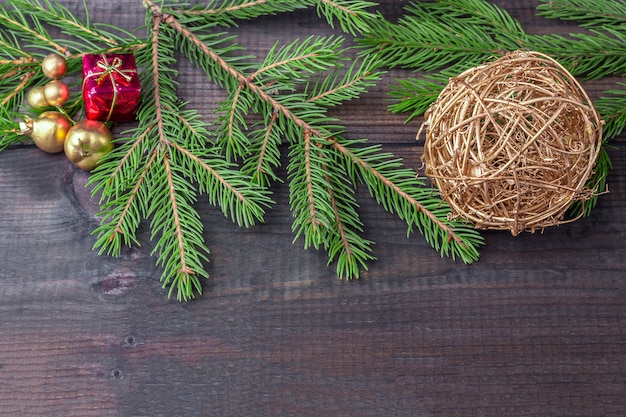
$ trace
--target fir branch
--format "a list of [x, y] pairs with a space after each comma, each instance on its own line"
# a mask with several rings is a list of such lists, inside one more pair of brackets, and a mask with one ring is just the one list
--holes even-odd
[[380, 19], [373, 22], [362, 38], [357, 39], [357, 43], [363, 48], [362, 56], [376, 56], [380, 61], [381, 66], [389, 68], [405, 68], [429, 73], [424, 78], [413, 77], [395, 81], [390, 93], [396, 99], [389, 108], [393, 113], [405, 112], [410, 113], [407, 121], [422, 114], [436, 98], [447, 82], [449, 78], [471, 67], [479, 65], [491, 58], [502, 54], [507, 50], [513, 50], [524, 46], [528, 42], [528, 38], [517, 21], [513, 19], [503, 10], [482, 0], [445, 0], [438, 2], [427, 2], [413, 3], [405, 7], [405, 12], [396, 24]]
[[367, 9], [377, 5], [377, 3], [360, 0], [229, 0], [213, 0], [206, 6], [197, 6], [188, 10], [173, 10], [171, 13], [179, 17], [192, 16], [203, 17], [208, 24], [230, 27], [236, 25], [237, 20], [247, 20], [259, 17], [298, 10], [315, 5], [319, 17], [324, 17], [332, 28], [337, 23], [344, 32], [354, 35], [363, 31], [367, 28], [370, 20], [378, 18], [376, 14], [367, 11]]
[[17, 103], [20, 103], [23, 96], [23, 91], [26, 86], [36, 74], [38, 62], [36, 58], [31, 54], [21, 49], [17, 40], [14, 35], [0, 31], [0, 105], [14, 111], [18, 108]]
[[384, 20], [374, 21], [363, 37], [357, 40], [364, 49], [363, 55], [376, 55], [384, 66], [391, 68], [397, 67], [425, 71], [433, 71], [454, 65], [458, 65], [459, 70], [478, 65], [491, 56], [501, 54], [505, 51], [518, 49], [525, 44], [525, 38], [520, 30], [519, 23], [509, 17], [504, 11], [481, 0], [447, 0], [435, 3], [427, 2], [415, 3], [406, 7], [406, 11], [396, 25]]
[[367, 261], [374, 259], [371, 253], [371, 241], [362, 238], [359, 234], [362, 230], [362, 224], [356, 211], [357, 204], [354, 198], [354, 192], [350, 182], [345, 182], [346, 174], [341, 165], [333, 163], [334, 155], [327, 139], [319, 136], [319, 132], [307, 130], [302, 133], [303, 140], [292, 145], [288, 170], [290, 178], [290, 199], [294, 220], [292, 228], [295, 234], [294, 241], [302, 236], [304, 240], [304, 249], [311, 247], [317, 248], [322, 247], [328, 252], [329, 264], [337, 260], [337, 276], [349, 279], [359, 277], [361, 267], [367, 270]]
[[89, 183], [94, 185], [93, 193], [100, 192], [102, 196], [102, 222], [94, 233], [98, 234], [95, 246], [102, 252], [118, 255], [122, 245], [136, 243], [136, 232], [141, 218], [150, 219], [151, 235], [156, 241], [153, 253], [158, 254], [157, 263], [163, 267], [161, 278], [164, 287], [169, 287], [170, 296], [175, 290], [178, 300], [188, 300], [201, 291], [200, 278], [208, 276], [204, 267], [209, 252], [202, 237], [203, 225], [193, 205], [197, 199], [196, 184], [199, 192], [207, 194], [209, 202], [216, 205], [238, 225], [248, 226], [262, 219], [265, 208], [270, 202], [265, 190], [251, 183], [228, 163], [207, 149], [209, 133], [195, 112], [183, 109], [176, 97], [176, 70], [171, 68], [175, 46], [171, 30], [161, 22], [161, 15], [154, 18], [150, 51], [140, 51], [148, 56], [138, 58], [150, 64], [143, 73], [145, 89], [150, 92], [150, 99], [143, 103], [137, 114], [139, 123], [136, 129], [130, 131], [132, 138], [123, 142], [112, 152], [106, 156], [104, 162], [91, 176]]
[[[0, 82], [5, 83], [11, 83], [6, 81], [12, 78], [17, 75], [20, 75], [25, 71], [35, 72], [31, 70], [36, 68], [37, 63], [35, 57], [27, 57], [29, 58], [9, 59], [0, 59]], [[0, 45], [3, 44], [0, 39]]]
[[189, 178], [199, 182], [200, 192], [207, 194], [209, 203], [220, 207], [224, 215], [228, 217], [239, 226], [250, 227], [263, 219], [265, 209], [271, 202], [267, 197], [268, 192], [264, 188], [258, 187], [231, 164], [223, 160], [219, 156], [209, 151], [191, 150], [172, 141], [169, 148], [175, 150], [171, 156], [178, 166], [184, 167], [182, 172], [186, 172]]
[[[199, 63], [211, 79], [220, 80], [228, 79], [221, 82], [230, 91], [236, 91], [236, 102], [234, 107], [230, 99], [224, 103], [230, 103], [227, 107], [235, 108], [241, 105], [245, 109], [249, 108], [250, 101], [242, 99], [243, 95], [242, 91], [247, 90], [252, 94], [250, 100], [257, 98], [262, 102], [269, 104], [276, 111], [302, 128], [309, 128], [308, 124], [299, 118], [276, 98], [267, 87], [258, 77], [249, 77], [210, 47], [198, 36], [188, 28], [183, 26], [174, 16], [162, 13], [160, 8], [149, 0], [143, 0], [155, 15], [164, 15], [163, 22], [173, 28], [178, 35], [181, 42], [181, 49], [191, 59]], [[294, 94], [284, 99], [302, 103], [298, 95]], [[328, 42], [327, 38], [320, 38], [318, 42], [311, 44], [315, 47]], [[284, 65], [274, 67], [289, 71], [289, 67]], [[323, 49], [315, 59], [322, 55], [326, 55]], [[242, 126], [246, 126], [244, 119], [240, 118]], [[197, 59], [199, 55], [203, 55], [207, 59]], [[234, 127], [230, 136], [234, 136]], [[240, 117], [245, 112], [238, 112]], [[246, 137], [242, 132], [241, 136]], [[232, 120], [231, 115], [228, 120]]]
[[326, 107], [336, 106], [348, 100], [357, 98], [378, 82], [383, 72], [378, 70], [380, 65], [374, 58], [366, 58], [362, 60], [356, 60], [347, 68], [336, 69], [329, 74], [318, 78], [315, 83], [309, 82], [306, 87], [305, 92], [307, 102], [311, 102]]
[[574, 21], [582, 27], [601, 29], [606, 29], [610, 28], [615, 30], [624, 31], [626, 22], [626, 5], [623, 1], [607, 0], [602, 1], [592, 0], [541, 0], [541, 4], [537, 5], [538, 15], [548, 18]]
[[18, 111], [21, 104], [24, 100], [24, 89], [36, 78], [37, 70], [36, 58], [26, 52], [19, 49], [16, 40], [12, 37], [0, 32], [0, 152], [14, 144], [27, 141], [25, 137], [21, 135], [17, 120], [23, 120], [23, 115]]
[[[340, 49], [344, 40], [336, 37], [311, 37], [302, 41], [296, 40], [290, 44], [281, 46], [277, 43], [269, 51], [264, 60], [257, 69], [247, 76], [241, 72], [236, 75], [237, 87], [223, 104], [217, 121], [218, 127], [218, 137], [222, 138], [221, 143], [229, 160], [234, 160], [248, 155], [251, 144], [246, 135], [247, 128], [245, 116], [249, 114], [251, 108], [259, 106], [257, 98], [268, 104], [261, 113], [270, 114], [280, 110], [277, 104], [280, 98], [272, 98], [282, 92], [293, 93], [297, 88], [297, 82], [307, 80], [318, 71], [323, 71], [335, 67], [337, 62], [340, 58]], [[259, 96], [258, 91], [264, 92]]]
[[556, 35], [533, 36], [529, 45], [531, 49], [546, 53], [558, 61], [574, 75], [588, 79], [597, 79], [614, 75], [621, 76], [626, 74], [626, 34], [610, 28], [601, 31], [590, 29], [591, 35], [582, 33], [575, 33], [567, 37]]
[[36, 58], [31, 55], [24, 52], [19, 52], [20, 58], [15, 58], [15, 52], [17, 48], [17, 43], [13, 43], [0, 32], [0, 55], [3, 59], [0, 62], [0, 106], [16, 111], [19, 105], [23, 101], [24, 89], [30, 84], [32, 79], [36, 76], [38, 68]]
[[[429, 191], [418, 196], [428, 199], [428, 204], [420, 204], [417, 193], [400, 192], [409, 178], [401, 178], [402, 185], [395, 184], [391, 172], [377, 170], [389, 164], [384, 153], [380, 165], [369, 165], [357, 157], [358, 151], [339, 144], [345, 140], [340, 136], [344, 128], [333, 124], [334, 120], [326, 114], [326, 108], [357, 96], [381, 74], [373, 71], [377, 64], [370, 61], [349, 66], [344, 78], [337, 75], [338, 66], [328, 67], [329, 63], [341, 62], [341, 43], [331, 38], [311, 38], [279, 48], [273, 47], [257, 69], [252, 70], [250, 64], [240, 65], [230, 62], [205, 43], [192, 26], [187, 26], [171, 14], [165, 13], [155, 4], [145, 0], [148, 8], [176, 32], [181, 50], [204, 69], [209, 77], [227, 77], [231, 80], [218, 80], [231, 94], [221, 105], [222, 116], [218, 117], [218, 142], [225, 141], [227, 159], [242, 158], [247, 171], [259, 175], [265, 168], [249, 168], [262, 166], [263, 161], [252, 156], [251, 149], [262, 149], [269, 143], [265, 138], [279, 133], [289, 141], [291, 150], [289, 157], [290, 202], [294, 216], [295, 239], [304, 238], [304, 247], [323, 247], [329, 253], [329, 262], [337, 261], [338, 276], [349, 279], [358, 277], [359, 272], [372, 257], [369, 241], [360, 236], [362, 229], [354, 201], [354, 190], [343, 179], [348, 171], [354, 171], [350, 164], [357, 165], [362, 173], [359, 180], [385, 183], [385, 187], [373, 187], [372, 192], [380, 203], [406, 220], [410, 230], [417, 228], [423, 231], [430, 243], [444, 254], [462, 258], [467, 262], [477, 259], [477, 247], [481, 242], [478, 232], [447, 223], [445, 208], [440, 207], [441, 201]], [[247, 116], [251, 110], [261, 115], [267, 123], [265, 134], [253, 135], [257, 148], [247, 134]], [[297, 91], [297, 83], [308, 82], [305, 93], [279, 94], [283, 89]], [[311, 68], [326, 74], [312, 84], [308, 79]], [[279, 152], [274, 148], [271, 166], [277, 166]], [[400, 208], [395, 205], [396, 199], [407, 200]], [[409, 210], [421, 213], [411, 216]], [[410, 181], [416, 181], [414, 172]]]
[[[331, 222], [332, 213], [326, 197], [327, 184], [325, 175], [323, 159], [314, 150], [315, 145], [311, 141], [320, 139], [314, 137], [312, 131], [305, 131], [301, 142], [296, 142], [290, 155], [291, 161], [288, 171], [290, 175], [290, 196], [293, 215], [295, 219], [292, 228], [295, 233], [295, 239], [304, 235], [304, 248], [313, 247], [318, 248], [325, 240], [324, 232]], [[317, 194], [321, 190], [321, 196]]]
[[[89, 183], [94, 184], [93, 193], [97, 192], [106, 186], [115, 190], [115, 194], [105, 190], [100, 201], [100, 225], [91, 233], [98, 236], [93, 248], [99, 248], [99, 254], [107, 253], [112, 256], [119, 256], [123, 245], [127, 246], [140, 245], [136, 238], [136, 233], [141, 221], [148, 209], [146, 203], [148, 199], [147, 192], [146, 177], [159, 154], [155, 148], [151, 153], [150, 157], [141, 164], [137, 162], [133, 163], [138, 169], [125, 171], [135, 175], [123, 174], [120, 171], [128, 161], [138, 161], [144, 154], [137, 155], [138, 145], [142, 144], [145, 138], [145, 134], [134, 140], [129, 149], [120, 148], [105, 158], [110, 162], [104, 164], [90, 179]], [[111, 181], [107, 183], [104, 179], [100, 177], [99, 172], [109, 172], [107, 165], [112, 165]]]
[[176, 36], [177, 46], [192, 61], [205, 70], [210, 78], [217, 82], [219, 86], [224, 87], [231, 91], [240, 84], [245, 83], [245, 76], [234, 67], [233, 63], [227, 59], [229, 53], [240, 48], [231, 43], [233, 37], [225, 37], [221, 34], [210, 33], [200, 37], [194, 33], [172, 14], [163, 12], [160, 6], [149, 0], [143, 0], [143, 4], [151, 15], [161, 17], [163, 24], [171, 27], [180, 36]]
[[603, 127], [603, 137], [605, 141], [611, 140], [626, 128], [626, 83], [620, 82], [616, 85], [623, 88], [619, 89], [613, 89], [604, 91], [601, 97], [594, 102], [595, 106], [605, 123]]
[[586, 217], [590, 215], [592, 210], [598, 205], [598, 199], [600, 195], [608, 192], [607, 178], [609, 172], [613, 167], [607, 150], [612, 147], [605, 141], [599, 151], [595, 166], [591, 176], [584, 187], [593, 190], [593, 194], [587, 201], [577, 201], [573, 203], [569, 209], [569, 216], [574, 219], [581, 217]]
[[15, 36], [18, 36], [26, 41], [52, 49], [63, 55], [69, 55], [70, 53], [68, 48], [53, 40], [49, 33], [38, 18], [35, 16], [26, 16], [21, 8], [19, 4], [14, 3], [10, 12], [5, 5], [0, 4], [0, 24], [13, 32]]
[[[20, 48], [18, 43], [14, 35], [5, 34], [0, 30], [0, 51], [4, 57], [8, 57], [8, 59], [4, 59], [0, 61], [1, 65], [9, 65], [20, 66], [25, 63], [32, 63], [36, 61], [33, 55]], [[10, 39], [6, 37], [10, 35]]]
[[273, 15], [278, 13], [289, 12], [304, 8], [310, 6], [311, 0], [223, 0], [212, 0], [205, 6], [197, 6], [190, 9], [176, 10], [174, 13], [180, 16], [188, 15], [193, 16], [202, 16], [211, 24], [219, 25], [228, 27], [236, 25], [236, 20], [248, 20], [267, 15]]
[[[358, 204], [354, 196], [354, 184], [346, 181], [347, 173], [342, 165], [333, 160], [332, 165], [326, 164], [323, 168], [325, 172], [325, 179], [328, 184], [327, 192], [330, 199], [331, 208], [334, 215], [334, 232], [330, 234], [326, 249], [329, 258], [328, 265], [336, 261], [336, 272], [339, 277], [352, 278], [359, 277], [360, 269], [368, 269], [367, 262], [376, 258], [371, 254], [373, 242], [364, 238], [360, 235], [363, 231], [363, 225], [357, 212]], [[320, 156], [324, 157], [323, 151], [326, 149], [320, 144], [318, 146]], [[335, 152], [329, 153], [328, 157], [334, 157]]]
[[356, 35], [363, 32], [368, 28], [370, 23], [378, 18], [378, 15], [367, 11], [367, 9], [377, 5], [377, 3], [360, 0], [317, 0], [317, 12], [319, 17], [325, 17], [329, 25], [333, 28], [336, 21], [343, 31], [352, 35]]
[[152, 254], [159, 253], [157, 264], [162, 265], [164, 269], [161, 279], [163, 286], [170, 288], [168, 296], [176, 289], [178, 300], [186, 301], [194, 297], [194, 290], [201, 294], [202, 289], [198, 276], [208, 277], [203, 264], [209, 260], [204, 253], [208, 253], [208, 249], [205, 245], [202, 235], [203, 226], [197, 213], [191, 206], [196, 200], [196, 195], [191, 184], [183, 178], [186, 173], [175, 170], [170, 160], [171, 154], [161, 153], [161, 164], [156, 165], [159, 169], [151, 179], [150, 187], [153, 197], [146, 217], [153, 217], [150, 224], [152, 231], [152, 237], [159, 236]]
[[509, 51], [525, 48], [548, 54], [556, 59], [575, 75], [597, 78], [626, 72], [626, 57], [624, 45], [626, 37], [621, 25], [602, 25], [591, 29], [591, 34], [579, 33], [566, 37], [558, 35], [531, 35], [526, 33], [519, 23], [504, 10], [483, 0], [443, 0], [436, 2], [419, 2], [406, 7], [406, 12], [396, 25], [381, 19], [372, 26], [359, 41], [366, 54], [377, 54], [385, 66], [407, 68], [417, 71], [436, 71], [446, 68], [449, 72], [458, 73]]
[[[40, 53], [24, 54], [18, 38], [47, 51], [57, 46], [44, 27], [44, 23], [59, 27], [66, 36], [64, 54], [73, 62], [84, 52], [133, 50], [142, 71], [143, 100], [137, 114], [138, 125], [116, 140], [116, 146], [93, 172], [88, 183], [101, 198], [100, 224], [93, 232], [96, 236], [94, 248], [100, 252], [119, 256], [123, 246], [138, 244], [137, 231], [142, 220], [148, 220], [164, 288], [181, 300], [188, 300], [201, 291], [209, 250], [204, 241], [202, 221], [194, 207], [199, 194], [206, 194], [208, 202], [219, 207], [236, 225], [249, 226], [263, 219], [265, 209], [271, 204], [268, 186], [279, 179], [274, 171], [280, 166], [283, 138], [290, 146], [288, 173], [295, 240], [303, 238], [305, 247], [324, 248], [341, 278], [356, 278], [372, 259], [372, 242], [364, 238], [355, 195], [356, 187], [364, 182], [381, 205], [407, 222], [409, 233], [418, 228], [441, 254], [464, 258], [465, 263], [477, 259], [477, 248], [483, 243], [476, 231], [446, 219], [447, 207], [399, 161], [377, 147], [366, 146], [364, 141], [348, 141], [342, 135], [346, 129], [327, 113], [329, 108], [359, 97], [380, 79], [379, 60], [367, 58], [350, 62], [341, 36], [313, 37], [273, 46], [260, 63], [245, 54], [233, 36], [213, 30], [217, 25], [228, 26], [241, 19], [316, 6], [318, 14], [350, 33], [362, 31], [381, 18], [365, 10], [375, 3], [357, 0], [256, 1], [222, 0], [189, 10], [166, 10], [150, 0], [144, 0], [149, 39], [138, 39], [126, 32], [91, 23], [87, 9], [83, 22], [53, 0], [15, 0], [21, 9], [15, 15], [0, 7], [2, 27], [0, 41], [10, 46], [0, 52], [0, 65], [8, 69], [0, 79], [0, 93], [11, 94], [11, 104], [21, 104], [25, 87], [41, 82], [41, 74], [35, 71]], [[194, 110], [187, 109], [176, 95], [177, 72], [174, 66], [176, 50], [181, 52], [206, 72], [209, 78], [227, 91], [229, 97], [218, 106], [219, 115], [213, 133]], [[0, 147], [12, 143], [18, 136], [14, 127], [0, 123], [3, 136]], [[3, 109], [3, 123], [15, 114]], [[70, 55], [70, 47], [81, 52]]]
[[115, 47], [132, 42], [136, 42], [136, 38], [132, 33], [116, 28], [123, 36], [122, 37], [104, 29], [102, 25], [91, 25], [88, 11], [85, 7], [86, 16], [84, 21], [77, 18], [74, 13], [57, 1], [45, 0], [17, 0], [13, 2], [21, 9], [29, 12], [29, 16], [35, 16], [46, 23], [61, 29], [66, 35], [80, 39], [84, 46], [79, 49], [84, 50], [92, 50], [102, 49], [102, 45], [109, 47]]
[[[0, 101], [0, 105], [8, 107], [15, 107], [8, 104], [12, 101], [22, 101], [24, 89], [29, 85], [31, 79], [36, 75], [36, 71], [29, 71], [31, 72], [23, 73], [19, 78], [19, 83], [7, 94], [2, 94], [2, 100]], [[11, 73], [7, 73], [13, 76], [18, 75], [15, 71]]]
[[423, 114], [437, 98], [447, 84], [448, 78], [441, 73], [436, 75], [426, 76], [422, 78], [409, 77], [402, 79], [397, 79], [396, 84], [391, 86], [389, 93], [391, 97], [395, 99], [393, 104], [389, 105], [389, 110], [393, 113], [409, 113], [406, 122], [407, 122]]
[[222, 149], [226, 156], [227, 160], [232, 161], [236, 160], [247, 153], [250, 142], [246, 134], [248, 127], [247, 121], [245, 117], [252, 105], [252, 98], [249, 92], [241, 84], [230, 96], [226, 101], [222, 102], [219, 110], [219, 115], [216, 121], [217, 128], [216, 132], [218, 139], [217, 145]]
[[[381, 19], [375, 22], [358, 42], [364, 50], [363, 55], [378, 55], [383, 66], [406, 68], [416, 71], [439, 72], [431, 75], [438, 79], [445, 79], [498, 56], [505, 52], [523, 48], [539, 51], [555, 58], [576, 76], [584, 76], [588, 78], [598, 78], [610, 75], [620, 75], [626, 72], [626, 56], [625, 52], [626, 34], [610, 25], [604, 25], [602, 31], [592, 29], [592, 34], [575, 33], [568, 37], [557, 35], [528, 35], [519, 23], [504, 10], [483, 0], [442, 0], [437, 2], [419, 2], [406, 7], [406, 12], [396, 24]], [[408, 103], [393, 106], [392, 110], [412, 111], [413, 116], [420, 113], [432, 98], [433, 84], [420, 82], [413, 86], [403, 82], [393, 95], [402, 98], [402, 92], [422, 91], [426, 94], [413, 101], [413, 107]]]
[[354, 142], [343, 143], [335, 139], [332, 144], [344, 157], [346, 162], [357, 167], [359, 171], [351, 173], [353, 177], [366, 184], [371, 194], [387, 211], [396, 214], [408, 224], [407, 235], [418, 229], [431, 245], [443, 255], [461, 259], [466, 263], [472, 263], [479, 258], [478, 248], [484, 243], [479, 233], [469, 224], [464, 221], [449, 221], [450, 208], [416, 176], [415, 172], [402, 166], [402, 161], [389, 153], [381, 152], [379, 145], [362, 148], [354, 148]]
[[[23, 100], [25, 89], [38, 79], [38, 60], [34, 53], [30, 53], [22, 48], [18, 40], [39, 45], [43, 48], [53, 48], [65, 53], [69, 53], [67, 49], [53, 41], [49, 33], [37, 19], [30, 19], [21, 11], [17, 5], [13, 5], [13, 10], [9, 10], [5, 5], [0, 4], [0, 27], [6, 30], [0, 30], [0, 77], [0, 106], [6, 107], [11, 111], [17, 111]], [[0, 149], [4, 149], [9, 144], [15, 141], [14, 137], [1, 137], [0, 142]]]
[[278, 114], [275, 110], [270, 113], [266, 113], [264, 119], [256, 125], [259, 127], [250, 133], [250, 144], [248, 148], [248, 153], [250, 156], [246, 158], [241, 168], [241, 172], [251, 177], [252, 182], [268, 188], [271, 184], [271, 182], [280, 181], [274, 170], [280, 166], [280, 147], [282, 140], [280, 129], [276, 127], [278, 120]]
[[255, 81], [260, 84], [271, 83], [273, 90], [275, 81], [288, 80], [301, 81], [307, 76], [319, 71], [324, 71], [335, 67], [335, 63], [340, 57], [343, 38], [337, 37], [312, 37], [302, 40], [296, 40], [289, 44], [281, 46], [277, 43], [269, 50], [263, 62], [258, 69], [247, 77], [247, 82]]
[[0, 152], [14, 144], [25, 142], [26, 138], [22, 135], [18, 126], [14, 121], [20, 117], [19, 113], [12, 111], [6, 106], [2, 105], [0, 108]]

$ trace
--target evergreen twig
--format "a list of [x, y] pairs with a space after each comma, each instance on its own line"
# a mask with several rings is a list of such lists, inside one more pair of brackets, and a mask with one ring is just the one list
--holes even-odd
[[[232, 62], [209, 45], [214, 40], [193, 29], [193, 21], [167, 13], [149, 0], [144, 1], [155, 16], [163, 16], [163, 23], [169, 25], [179, 35], [180, 49], [203, 68], [210, 77], [216, 77], [229, 92], [229, 99], [222, 103], [223, 114], [218, 120], [218, 142], [222, 145], [229, 160], [243, 160], [244, 171], [248, 169], [260, 184], [268, 184], [274, 167], [279, 164], [278, 137], [285, 136], [290, 143], [290, 162], [288, 167], [295, 238], [304, 237], [304, 247], [325, 248], [329, 255], [329, 263], [337, 260], [337, 272], [340, 277], [355, 278], [372, 257], [369, 241], [361, 237], [362, 228], [353, 194], [357, 183], [367, 183], [374, 197], [389, 210], [398, 213], [408, 224], [410, 232], [416, 228], [422, 232], [430, 243], [442, 253], [460, 257], [468, 263], [478, 258], [477, 247], [482, 241], [476, 231], [463, 223], [447, 221], [447, 206], [428, 189], [416, 193], [411, 184], [424, 185], [416, 181], [414, 172], [402, 168], [399, 161], [391, 162], [389, 155], [379, 152], [379, 148], [368, 148], [367, 160], [360, 157], [362, 150], [351, 148], [358, 143], [346, 141], [340, 133], [345, 128], [333, 125], [333, 119], [326, 115], [325, 108], [356, 97], [379, 78], [374, 69], [377, 64], [371, 60], [353, 64], [346, 70], [338, 64], [342, 61], [342, 40], [336, 37], [310, 38], [282, 46], [274, 45], [258, 68]], [[246, 116], [251, 110], [261, 115], [266, 125], [251, 136], [247, 135]], [[312, 83], [311, 76], [320, 72], [325, 75]], [[422, 204], [419, 199], [425, 199], [436, 204]], [[305, 84], [303, 93], [297, 92], [301, 83]], [[351, 172], [351, 184], [343, 179]], [[402, 177], [393, 177], [395, 171], [404, 173]]]
[[606, 29], [614, 29], [622, 32], [626, 31], [626, 3], [622, 1], [608, 0], [604, 1], [590, 0], [542, 0], [537, 8], [539, 15], [547, 18], [571, 21], [575, 21], [578, 25], [589, 28]]
[[149, 65], [144, 72], [144, 86], [151, 93], [138, 111], [138, 127], [130, 132], [132, 138], [123, 142], [107, 157], [106, 162], [93, 173], [89, 183], [94, 185], [94, 192], [101, 192], [103, 221], [95, 231], [98, 237], [95, 247], [114, 255], [119, 254], [122, 244], [136, 243], [135, 234], [141, 218], [151, 219], [152, 238], [157, 240], [153, 253], [158, 254], [157, 263], [163, 266], [162, 282], [164, 287], [170, 287], [170, 295], [175, 289], [178, 300], [188, 300], [201, 290], [200, 277], [208, 276], [204, 266], [209, 251], [202, 236], [203, 227], [198, 214], [192, 205], [198, 197], [193, 183], [198, 183], [199, 192], [207, 194], [210, 203], [219, 206], [225, 214], [240, 226], [249, 226], [263, 219], [264, 210], [270, 203], [267, 191], [251, 183], [232, 166], [210, 150], [208, 139], [210, 134], [196, 112], [184, 109], [177, 99], [174, 79], [178, 72], [171, 68], [175, 47], [169, 27], [161, 24], [162, 17], [157, 15], [152, 26], [151, 48], [139, 61], [148, 61]]
[[[431, 73], [426, 82], [413, 78], [415, 87], [406, 82], [395, 88], [397, 97], [403, 98], [402, 93], [425, 91], [429, 94], [437, 90], [432, 85], [433, 79], [445, 86], [449, 77], [513, 50], [524, 48], [544, 53], [553, 57], [575, 75], [590, 78], [599, 78], [612, 75], [623, 75], [626, 71], [626, 34], [623, 25], [612, 25], [595, 23], [591, 34], [576, 33], [568, 37], [557, 35], [530, 35], [504, 10], [483, 0], [443, 0], [435, 2], [415, 2], [405, 7], [405, 13], [395, 24], [380, 18], [357, 40], [363, 49], [363, 55], [377, 55], [384, 66], [391, 68], [403, 68]], [[590, 0], [563, 0], [559, 2], [548, 2], [551, 16], [567, 16], [573, 13], [570, 8], [560, 9], [560, 5], [582, 1], [590, 11], [597, 3]], [[607, 9], [623, 9], [623, 4], [614, 0], [606, 0], [603, 7]], [[427, 102], [421, 100], [415, 103], [422, 109]], [[393, 109], [405, 111], [407, 106], [401, 106]], [[610, 18], [605, 15], [603, 22]], [[581, 9], [574, 8], [578, 14]]]
[[[613, 75], [623, 75], [626, 71], [626, 31], [624, 24], [626, 8], [622, 1], [610, 0], [601, 3], [591, 0], [545, 0], [539, 9], [543, 16], [568, 20], [580, 20], [582, 26], [587, 27], [591, 33], [576, 33], [566, 37], [558, 35], [533, 35], [526, 33], [519, 23], [504, 10], [483, 0], [442, 0], [435, 2], [414, 2], [405, 8], [406, 12], [396, 24], [380, 19], [358, 40], [365, 56], [377, 55], [384, 66], [426, 72], [427, 76], [399, 79], [390, 91], [395, 100], [389, 107], [392, 112], [409, 114], [408, 120], [423, 114], [436, 99], [450, 77], [495, 58], [505, 52], [522, 48], [539, 51], [555, 58], [575, 75], [593, 79]], [[604, 130], [603, 149], [587, 186], [602, 194], [606, 188], [606, 178], [612, 166], [606, 149], [608, 140], [620, 132], [626, 124], [623, 109], [615, 100], [622, 93], [611, 90], [610, 97], [598, 99], [599, 109], [607, 124]], [[577, 204], [571, 208], [572, 216], [588, 215], [597, 202], [597, 194], [584, 204]]]

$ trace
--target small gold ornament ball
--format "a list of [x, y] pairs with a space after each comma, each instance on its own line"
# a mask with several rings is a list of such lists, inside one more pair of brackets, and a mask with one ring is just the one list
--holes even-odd
[[67, 71], [67, 65], [66, 61], [64, 57], [60, 55], [55, 53], [51, 53], [45, 57], [41, 64], [43, 73], [47, 78], [55, 80], [59, 79], [64, 77]]
[[37, 147], [46, 152], [51, 153], [58, 153], [63, 151], [65, 138], [71, 126], [71, 122], [66, 116], [59, 112], [52, 111], [48, 111], [43, 113], [33, 121], [32, 119], [30, 126], [31, 130], [30, 135]]
[[43, 91], [44, 97], [47, 103], [52, 106], [62, 106], [66, 102], [69, 97], [69, 89], [66, 84], [61, 81], [53, 80], [48, 83], [43, 87]]
[[26, 98], [28, 105], [32, 108], [36, 110], [40, 110], [44, 108], [49, 106], [49, 105], [45, 98], [44, 93], [44, 86], [36, 86], [31, 88], [27, 94]]
[[114, 146], [112, 133], [104, 123], [93, 120], [84, 120], [75, 124], [70, 130], [67, 135], [64, 147], [66, 156], [79, 168], [89, 171], [97, 167], [101, 159], [104, 155], [112, 150]]

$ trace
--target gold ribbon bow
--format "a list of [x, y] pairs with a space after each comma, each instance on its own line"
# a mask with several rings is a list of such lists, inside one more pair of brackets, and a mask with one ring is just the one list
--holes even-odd
[[114, 58], [110, 65], [108, 61], [106, 55], [102, 54], [102, 60], [97, 61], [96, 66], [101, 69], [103, 69], [103, 73], [97, 73], [101, 76], [96, 80], [98, 84], [101, 84], [107, 76], [111, 78], [112, 82], [115, 83], [114, 73], [124, 78], [127, 83], [131, 80], [132, 76], [125, 73], [130, 71], [130, 72], [134, 73], [134, 70], [121, 70], [122, 62], [121, 58], [117, 57]]

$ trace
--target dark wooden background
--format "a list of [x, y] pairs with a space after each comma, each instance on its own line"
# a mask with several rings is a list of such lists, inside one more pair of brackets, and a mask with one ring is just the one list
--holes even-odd
[[[406, 238], [404, 224], [375, 204], [364, 189], [358, 192], [367, 236], [375, 240], [378, 259], [358, 281], [341, 282], [326, 265], [326, 253], [302, 250], [302, 240], [293, 244], [286, 183], [274, 186], [276, 204], [262, 225], [240, 230], [208, 204], [199, 204], [211, 257], [203, 296], [185, 305], [168, 299], [159, 282], [147, 230], [140, 236], [143, 246], [126, 251], [120, 258], [100, 257], [92, 251], [96, 206], [83, 187], [88, 177], [60, 155], [47, 155], [31, 147], [15, 147], [0, 154], [0, 416], [415, 416], [419, 417], [520, 416], [625, 416], [626, 334], [625, 272], [626, 268], [626, 135], [616, 138], [609, 194], [604, 196], [590, 218], [539, 233], [513, 237], [505, 232], [485, 232], [486, 243], [480, 261], [470, 266], [440, 257], [418, 234]], [[336, 113], [349, 128], [348, 137], [367, 137], [416, 165], [423, 149], [413, 140], [421, 120], [408, 123], [386, 111], [388, 82], [407, 73], [395, 71], [362, 99], [339, 108]], [[275, 40], [332, 32], [313, 9], [240, 24], [240, 43], [260, 57]], [[223, 93], [207, 82], [185, 59], [179, 60], [181, 95], [208, 116]], [[86, 0], [93, 20], [135, 29], [144, 23], [141, 0], [109, 2]], [[578, 30], [575, 25], [535, 17], [536, 0], [502, 0], [497, 1], [532, 33], [565, 33]], [[406, 1], [381, 1], [380, 10], [391, 20], [398, 18]], [[614, 83], [615, 79], [584, 83], [593, 99]], [[81, 15], [82, 0], [60, 0]]]

